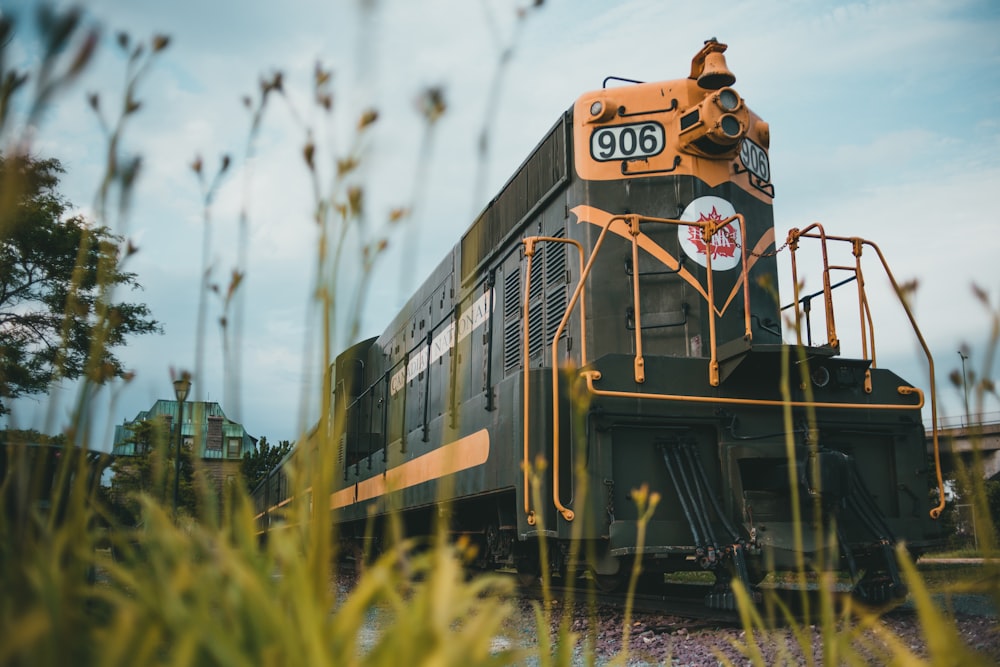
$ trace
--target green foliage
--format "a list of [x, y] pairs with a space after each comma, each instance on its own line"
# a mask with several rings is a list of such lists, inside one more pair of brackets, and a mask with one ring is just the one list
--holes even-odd
[[[176, 444], [164, 421], [159, 419], [134, 422], [126, 426], [130, 433], [121, 444], [133, 446], [134, 455], [116, 457], [111, 466], [113, 473], [108, 496], [111, 510], [124, 525], [130, 526], [139, 525], [142, 516], [141, 505], [143, 498], [148, 497], [166, 507], [172, 507], [175, 470], [177, 455]], [[180, 461], [180, 476], [178, 492], [178, 513], [193, 517], [198, 515], [198, 495], [195, 488], [195, 468], [190, 444], [185, 444], [181, 446]]]
[[966, 470], [959, 467], [958, 479], [952, 480], [955, 497], [947, 502], [941, 517], [943, 532], [947, 537], [947, 548], [950, 553], [962, 551], [969, 555], [980, 556], [981, 552], [976, 548], [980, 540], [989, 541], [991, 535], [995, 536], [1000, 535], [1000, 481], [992, 480], [974, 480], [974, 470]]
[[[0, 416], [10, 408], [5, 402], [20, 396], [44, 392], [54, 379], [75, 379], [87, 372], [89, 379], [98, 384], [127, 373], [112, 350], [125, 344], [127, 337], [158, 332], [160, 328], [145, 304], [112, 300], [111, 293], [116, 288], [140, 288], [136, 275], [121, 269], [120, 262], [124, 241], [104, 227], [93, 225], [80, 216], [64, 217], [70, 205], [55, 190], [63, 169], [58, 159], [36, 159], [24, 155], [0, 156], [0, 264], [0, 405]], [[103, 343], [95, 352], [93, 344], [96, 339]]]
[[292, 443], [286, 440], [282, 441], [276, 446], [272, 446], [265, 437], [261, 437], [254, 450], [245, 453], [241, 465], [241, 473], [248, 491], [252, 491], [266, 476], [292, 449]]
[[[34, 10], [42, 52], [25, 59], [33, 66], [26, 71], [10, 65], [6, 50], [19, 35], [13, 11], [0, 14], [0, 267], [0, 415], [10, 409], [10, 398], [40, 393], [55, 379], [82, 379], [76, 410], [80, 421], [97, 388], [116, 378], [131, 379], [113, 352], [129, 336], [160, 331], [144, 304], [115, 301], [116, 288], [138, 289], [137, 277], [123, 269], [123, 262], [137, 250], [111, 230], [109, 220], [117, 214], [119, 222], [126, 217], [141, 160], [120, 154], [121, 137], [127, 120], [142, 107], [135, 97], [135, 84], [170, 40], [154, 36], [149, 48], [139, 43], [131, 52], [124, 101], [116, 117], [109, 120], [102, 111], [97, 93], [87, 98], [107, 137], [106, 163], [95, 198], [95, 221], [76, 216], [62, 219], [70, 205], [55, 191], [61, 167], [59, 160], [35, 158], [30, 144], [52, 102], [69, 90], [90, 63], [99, 42], [99, 27], [88, 23], [79, 7], [59, 11], [43, 3]], [[116, 207], [114, 213], [108, 209], [113, 194]], [[127, 51], [128, 38], [118, 40]]]
[[[262, 549], [254, 517], [242, 485], [228, 486], [219, 521], [194, 514], [175, 519], [169, 509], [170, 439], [161, 423], [136, 424], [129, 442], [141, 448], [141, 456], [116, 461], [117, 488], [109, 496], [125, 500], [130, 518], [121, 521], [101, 503], [101, 493], [64, 456], [53, 479], [69, 511], [58, 523], [45, 511], [25, 511], [6, 502], [0, 521], [0, 664], [62, 665], [187, 664], [254, 665], [433, 664], [510, 664], [525, 654], [514, 650], [493, 650], [492, 639], [510, 613], [506, 585], [491, 578], [466, 580], [465, 550], [442, 544], [430, 550], [401, 543], [375, 560], [349, 595], [331, 585], [331, 521], [323, 502], [310, 512], [308, 502], [288, 506], [290, 529], [274, 531]], [[342, 239], [345, 229], [360, 225], [364, 200], [361, 186], [335, 189], [316, 205], [322, 236]], [[320, 433], [306, 469], [291, 473], [299, 497], [308, 487], [323, 488], [332, 481], [334, 446]], [[80, 12], [46, 13], [43, 26], [61, 46], [46, 53], [44, 72], [59, 72], [59, 53], [65, 53], [80, 23]], [[137, 162], [124, 160], [110, 149], [108, 171], [100, 188], [102, 202], [113, 182], [128, 190]], [[324, 255], [318, 273], [320, 304], [330, 307], [328, 281], [338, 276], [337, 262]], [[118, 43], [130, 53], [130, 65], [163, 48], [167, 40], [157, 37], [147, 51], [122, 35]], [[363, 241], [368, 271], [387, 240], [380, 237]], [[256, 133], [267, 95], [281, 92], [280, 76], [263, 85], [261, 105], [253, 120]], [[349, 175], [360, 156], [359, 144], [335, 163]], [[103, 120], [111, 148], [117, 149], [121, 125]], [[130, 77], [123, 118], [139, 109]], [[237, 269], [225, 297], [227, 305], [242, 283]], [[3, 490], [17, 489], [20, 480], [13, 474], [4, 474]], [[376, 113], [362, 113], [359, 132], [376, 120]], [[340, 310], [348, 320], [360, 306], [353, 302]], [[19, 84], [3, 89], [5, 105], [12, 92], [23, 88]], [[6, 43], [10, 26], [4, 18], [0, 46]], [[402, 208], [389, 215], [393, 224], [406, 217]], [[64, 84], [68, 79], [41, 74], [44, 80]], [[385, 621], [373, 630], [373, 613]], [[99, 100], [92, 95], [90, 107], [99, 112]], [[325, 346], [330, 346], [331, 329], [325, 330]], [[27, 80], [19, 73], [7, 82]], [[47, 86], [47, 99], [59, 91]]]
[[94, 552], [102, 534], [102, 515], [95, 501], [106, 457], [65, 445], [65, 437], [49, 438], [30, 431], [5, 431], [0, 441], [0, 591], [0, 665], [35, 664], [89, 664], [91, 635], [77, 631], [99, 621], [101, 611], [95, 603]]
[[[991, 596], [995, 605], [1000, 605], [1000, 564], [997, 560], [996, 528], [1000, 483], [985, 481], [976, 445], [976, 461], [970, 469], [959, 468], [958, 488], [964, 502], [970, 502], [978, 516], [991, 517], [979, 534], [981, 550], [975, 555], [986, 557], [983, 563], [961, 577], [948, 576], [946, 585], [935, 587], [934, 592], [917, 569], [904, 543], [896, 546], [896, 558], [926, 641], [926, 657], [918, 654], [884, 625], [881, 615], [883, 609], [869, 608], [848, 599], [840, 606], [833, 592], [834, 572], [821, 570], [809, 573], [804, 563], [799, 565], [799, 584], [804, 584], [808, 573], [819, 583], [818, 608], [805, 607], [805, 619], [796, 618], [785, 604], [765, 592], [763, 611], [753, 604], [747, 592], [739, 582], [734, 582], [745, 635], [736, 645], [749, 664], [760, 666], [774, 664], [765, 657], [764, 647], [772, 641], [771, 631], [779, 624], [789, 629], [794, 642], [778, 646], [778, 664], [813, 663], [813, 631], [821, 634], [822, 664], [987, 665], [989, 661], [969, 648], [950, 617], [940, 608], [951, 593], [976, 593]], [[986, 348], [985, 369], [992, 368], [993, 356], [1000, 345], [1000, 308], [992, 307], [983, 289], [975, 288], [977, 294], [990, 312], [993, 322]], [[996, 391], [994, 383], [985, 372], [976, 387], [976, 402], [981, 406], [985, 396]], [[949, 532], [958, 524], [953, 508], [941, 516]], [[730, 660], [719, 654], [720, 662], [731, 666]], [[783, 382], [789, 382], [787, 369]]]
[[1000, 480], [987, 480], [984, 485], [985, 503], [989, 511], [989, 516], [993, 524], [995, 534], [1000, 536]]
[[0, 430], [0, 445], [6, 446], [12, 444], [50, 445], [57, 447], [61, 447], [65, 445], [67, 439], [62, 435], [52, 436], [41, 433], [33, 429], [26, 430], [12, 429]]

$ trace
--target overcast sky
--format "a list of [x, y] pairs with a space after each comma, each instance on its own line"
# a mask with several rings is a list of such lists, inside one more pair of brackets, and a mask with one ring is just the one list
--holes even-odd
[[[909, 0], [680, 3], [661, 0], [555, 0], [517, 16], [527, 1], [446, 0], [241, 2], [89, 0], [85, 18], [103, 29], [99, 57], [82, 81], [48, 110], [34, 144], [37, 155], [59, 157], [67, 171], [60, 190], [82, 211], [91, 212], [103, 161], [104, 141], [85, 97], [95, 91], [108, 106], [120, 99], [126, 61], [114, 39], [121, 30], [140, 40], [167, 33], [171, 45], [154, 63], [137, 92], [143, 106], [124, 134], [126, 152], [143, 155], [143, 170], [128, 224], [116, 227], [140, 248], [127, 265], [146, 290], [124, 296], [147, 303], [166, 333], [133, 340], [119, 355], [137, 374], [131, 384], [102, 394], [94, 438], [110, 445], [110, 425], [131, 418], [160, 398], [172, 398], [170, 368], [194, 369], [205, 210], [190, 165], [199, 154], [211, 172], [225, 153], [234, 163], [210, 208], [210, 278], [224, 288], [246, 247], [242, 310], [230, 319], [239, 332], [237, 364], [223, 365], [219, 298], [209, 298], [203, 366], [194, 378], [193, 399], [219, 401], [227, 415], [270, 441], [293, 439], [312, 418], [321, 363], [313, 349], [319, 332], [313, 293], [317, 249], [311, 183], [301, 156], [308, 128], [313, 128], [323, 174], [351, 143], [360, 110], [374, 106], [380, 115], [366, 139], [363, 167], [352, 182], [366, 189], [366, 240], [388, 234], [388, 247], [375, 268], [359, 331], [360, 338], [377, 335], [566, 108], [610, 75], [648, 81], [687, 77], [693, 55], [710, 36], [729, 44], [727, 58], [737, 89], [771, 127], [771, 163], [779, 240], [790, 229], [821, 220], [830, 233], [865, 236], [879, 244], [899, 281], [920, 280], [914, 304], [919, 324], [934, 354], [943, 415], [960, 415], [963, 400], [946, 376], [960, 366], [959, 347], [969, 345], [969, 368], [982, 375], [990, 318], [970, 287], [976, 282], [1000, 306], [1000, 229], [994, 196], [1000, 184], [1000, 5], [990, 0]], [[873, 263], [866, 274], [875, 312], [879, 363], [926, 389], [929, 380], [914, 337]], [[74, 388], [18, 402], [8, 424], [56, 433], [67, 422]], [[246, 158], [251, 117], [241, 98], [256, 95], [259, 78], [281, 70], [290, 104], [274, 98], [267, 109], [251, 161]], [[33, 2], [3, 3], [19, 20], [13, 52], [25, 65], [39, 57], [31, 36]], [[330, 121], [310, 102], [311, 80], [317, 60], [333, 70], [334, 120]], [[443, 89], [448, 111], [428, 135], [415, 101], [429, 86]], [[415, 207], [411, 218], [390, 230], [384, 221], [397, 206]], [[341, 304], [357, 293], [356, 284], [340, 282]], [[486, 157], [480, 150], [480, 131], [489, 125]], [[347, 257], [356, 258], [359, 238], [348, 239]]]

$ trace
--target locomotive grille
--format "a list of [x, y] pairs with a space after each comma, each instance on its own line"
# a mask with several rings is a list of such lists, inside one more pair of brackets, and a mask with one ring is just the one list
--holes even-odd
[[533, 357], [541, 352], [544, 344], [545, 337], [543, 309], [543, 302], [539, 301], [531, 306], [528, 317], [530, 330], [528, 343], [529, 345], [529, 356]]
[[534, 260], [531, 266], [531, 279], [529, 300], [533, 302], [542, 296], [543, 290], [545, 283], [544, 279], [545, 259], [548, 254], [547, 249], [547, 245], [542, 245], [536, 249]]
[[[545, 337], [547, 341], [552, 341], [566, 310], [568, 299], [567, 291], [566, 254], [566, 244], [556, 242], [546, 244], [545, 264], [546, 302], [546, 326]], [[565, 237], [565, 232], [562, 228], [551, 235], [558, 238]], [[565, 329], [560, 337], [567, 336]]]
[[[532, 261], [528, 299], [529, 357], [535, 357], [542, 354], [549, 343], [553, 339], [566, 310], [568, 301], [566, 259], [566, 244], [552, 241], [537, 243]], [[524, 270], [527, 261], [522, 257], [519, 271], [517, 266], [507, 272], [503, 280], [504, 318], [503, 332], [504, 350], [503, 357], [505, 374], [520, 367], [522, 362], [523, 316], [523, 296], [520, 271]], [[564, 238], [565, 229], [559, 229], [551, 234], [556, 238]], [[567, 332], [563, 331], [561, 337], [566, 338]]]
[[519, 310], [520, 276], [517, 271], [508, 271], [504, 279], [504, 319], [507, 321], [518, 316]]
[[568, 160], [566, 135], [570, 125], [568, 114], [562, 117], [517, 172], [506, 184], [500, 193], [477, 219], [463, 237], [461, 243], [461, 274], [464, 283], [486, 259], [499, 248], [504, 239], [516, 230], [568, 180]]
[[520, 304], [520, 273], [516, 268], [506, 273], [504, 279], [504, 328], [503, 332], [504, 368], [505, 373], [519, 367], [521, 350], [520, 343], [521, 339]]
[[[565, 244], [561, 243], [549, 243], [545, 245], [545, 253], [544, 258], [545, 262], [546, 284], [549, 285], [560, 282], [565, 282], [566, 259], [566, 251]], [[566, 235], [564, 229], [560, 229], [551, 235], [557, 238], [562, 238]]]
[[518, 320], [504, 324], [504, 367], [505, 373], [517, 368], [520, 364], [520, 348], [521, 328]]
[[[567, 302], [567, 296], [565, 287], [549, 292], [549, 297], [547, 305], [546, 330], [546, 340], [552, 340], [565, 313]], [[566, 337], [566, 331], [565, 328], [560, 337]]]

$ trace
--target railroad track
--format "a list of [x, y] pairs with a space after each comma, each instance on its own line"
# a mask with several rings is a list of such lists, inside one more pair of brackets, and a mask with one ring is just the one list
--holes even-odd
[[[742, 625], [737, 609], [720, 609], [706, 605], [706, 598], [713, 593], [713, 585], [669, 582], [651, 586], [647, 583], [631, 597], [634, 612], [684, 618], [706, 627], [734, 627]], [[758, 609], [772, 619], [772, 624], [778, 626], [786, 624], [789, 618], [797, 622], [805, 621], [807, 608], [814, 614], [821, 604], [821, 591], [817, 585], [810, 584], [803, 588], [797, 585], [764, 585], [757, 591]], [[563, 601], [570, 599], [577, 603], [590, 603], [611, 608], [624, 608], [627, 602], [627, 591], [602, 592], [589, 580], [581, 578], [579, 586], [564, 586], [558, 578], [549, 587], [549, 599]], [[541, 582], [519, 585], [520, 593], [530, 599], [543, 600], [544, 594]], [[833, 590], [836, 606], [839, 611], [850, 596], [850, 587], [838, 583]], [[904, 599], [895, 604], [886, 605], [883, 611], [899, 610], [905, 614], [907, 609]]]

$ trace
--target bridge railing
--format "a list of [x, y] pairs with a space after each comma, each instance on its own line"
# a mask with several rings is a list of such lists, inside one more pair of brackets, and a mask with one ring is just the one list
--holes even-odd
[[[939, 429], [951, 429], [994, 425], [1000, 423], [1000, 411], [992, 411], [990, 412], [977, 413], [943, 416], [939, 416], [937, 420], [937, 425]], [[928, 419], [924, 421], [925, 429], [929, 431], [932, 426], [932, 420]]]

